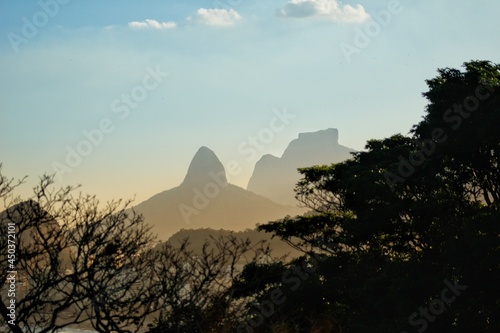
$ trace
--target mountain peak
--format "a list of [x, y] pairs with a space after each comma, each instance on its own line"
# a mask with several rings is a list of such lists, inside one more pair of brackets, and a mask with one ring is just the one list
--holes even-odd
[[226, 173], [224, 167], [214, 152], [210, 149], [202, 145], [198, 150], [194, 156], [189, 166], [188, 171], [182, 185], [199, 185], [203, 186], [209, 182], [213, 182], [215, 178], [223, 183], [227, 183]]
[[338, 143], [339, 131], [335, 128], [329, 128], [315, 132], [300, 133], [297, 138], [290, 142], [280, 158], [268, 155], [263, 156], [256, 164], [252, 175], [248, 184], [247, 189], [258, 194], [264, 195], [276, 202], [289, 205], [294, 205], [297, 203], [293, 189], [295, 185], [300, 179], [300, 175], [297, 171], [297, 168], [326, 164], [337, 163], [350, 158], [353, 150]]
[[338, 140], [339, 136], [338, 129], [334, 128], [328, 128], [326, 129], [313, 132], [299, 133], [298, 139], [301, 140], [316, 140], [316, 144], [318, 140], [322, 140], [333, 143], [338, 144]]
[[315, 132], [300, 133], [297, 138], [290, 143], [284, 152], [282, 157], [286, 159], [289, 158], [293, 158], [302, 155], [306, 160], [310, 157], [315, 159], [316, 155], [321, 155], [321, 153], [327, 153], [339, 146], [338, 140], [339, 136], [338, 130], [335, 128], [329, 128], [324, 130], [320, 130]]

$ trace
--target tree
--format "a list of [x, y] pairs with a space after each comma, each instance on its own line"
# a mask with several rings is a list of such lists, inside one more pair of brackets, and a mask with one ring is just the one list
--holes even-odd
[[[326, 295], [314, 292], [315, 286], [307, 287], [309, 296], [317, 298], [338, 320], [345, 332], [377, 332], [423, 330], [430, 332], [497, 332], [500, 328], [498, 317], [500, 306], [496, 297], [500, 292], [497, 282], [500, 278], [499, 208], [500, 172], [499, 168], [500, 144], [500, 66], [483, 61], [472, 61], [464, 64], [465, 70], [440, 69], [436, 78], [427, 81], [430, 90], [423, 95], [429, 100], [424, 119], [413, 127], [411, 136], [395, 135], [385, 139], [368, 141], [364, 151], [353, 154], [353, 159], [329, 166], [315, 166], [299, 170], [303, 177], [296, 187], [297, 199], [313, 212], [307, 216], [287, 218], [260, 226], [260, 230], [273, 233], [310, 256], [316, 254], [328, 254], [328, 259], [320, 263], [317, 270], [323, 290], [330, 290]], [[458, 299], [444, 304], [438, 316], [418, 317], [447, 284], [443, 281], [457, 281], [468, 286]], [[312, 301], [310, 297], [299, 306], [306, 306]]]
[[[53, 179], [49, 176], [42, 176], [31, 199], [23, 201], [13, 196], [15, 188], [21, 184], [3, 176], [0, 168], [0, 198], [7, 208], [0, 216], [0, 227], [4, 236], [11, 232], [14, 245], [5, 236], [0, 239], [0, 277], [4, 280], [14, 279], [14, 297], [9, 297], [10, 282], [3, 286], [0, 307], [2, 319], [15, 333], [28, 332], [50, 332], [72, 325], [90, 324], [97, 332], [136, 332], [144, 329], [148, 320], [151, 332], [203, 332], [214, 329], [220, 332], [233, 326], [237, 311], [244, 304], [233, 304], [231, 285], [246, 263], [269, 258], [269, 248], [264, 241], [253, 242], [231, 234], [206, 240], [199, 251], [193, 251], [187, 238], [178, 244], [164, 243], [157, 244], [141, 216], [128, 209], [129, 202], [114, 201], [101, 205], [95, 196], [73, 195], [76, 188], [68, 187], [56, 190], [52, 187]], [[15, 299], [15, 317], [14, 322], [9, 308], [11, 299]], [[11, 251], [16, 257], [11, 260]]]
[[233, 285], [245, 264], [262, 260], [269, 257], [269, 248], [264, 241], [253, 242], [248, 239], [243, 239], [231, 234], [221, 236], [217, 238], [212, 237], [204, 241], [200, 252], [193, 251], [187, 238], [183, 240], [178, 244], [164, 243], [157, 247], [160, 256], [155, 269], [159, 289], [161, 309], [158, 319], [149, 332], [183, 332], [187, 333], [210, 332], [234, 332], [233, 328], [245, 302], [235, 302]]
[[434, 155], [444, 157], [431, 159], [436, 163], [432, 166], [444, 176], [449, 177], [457, 191], [466, 194], [470, 200], [481, 201], [488, 205], [497, 204], [500, 200], [500, 175], [498, 171], [500, 163], [500, 135], [498, 128], [500, 121], [500, 113], [498, 109], [500, 102], [500, 64], [496, 64], [486, 61], [472, 61], [464, 64], [465, 71], [448, 68], [438, 70], [439, 75], [435, 78], [427, 81], [430, 90], [423, 94], [429, 101], [424, 118], [420, 123], [414, 126], [412, 132], [417, 140], [423, 141], [432, 138], [437, 131], [443, 131], [441, 142], [437, 145]]
[[[0, 216], [0, 226], [4, 235], [15, 227], [15, 251], [8, 251], [9, 238], [1, 237], [0, 280], [11, 278], [17, 288], [15, 316], [15, 325], [8, 324], [13, 332], [47, 332], [75, 324], [90, 323], [98, 332], [133, 332], [139, 329], [148, 315], [156, 311], [157, 297], [153, 285], [155, 254], [150, 249], [154, 240], [142, 217], [126, 210], [129, 203], [111, 202], [101, 206], [94, 196], [73, 195], [75, 187], [68, 187], [57, 190], [52, 188], [53, 177], [42, 176], [32, 199], [25, 201], [13, 197], [13, 191], [19, 184], [5, 177], [0, 173], [0, 196], [7, 208]], [[12, 320], [9, 309], [10, 299], [3, 291], [0, 306], [1, 316], [6, 323]], [[15, 261], [12, 267], [7, 259], [10, 252], [15, 252]], [[8, 288], [10, 284], [5, 284], [3, 289]]]

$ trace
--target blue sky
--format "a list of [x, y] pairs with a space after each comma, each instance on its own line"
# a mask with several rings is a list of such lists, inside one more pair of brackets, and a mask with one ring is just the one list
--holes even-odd
[[[194, 152], [203, 144], [212, 149], [226, 166], [231, 162], [239, 167], [230, 176], [230, 182], [245, 187], [259, 157], [266, 153], [281, 154], [287, 144], [300, 133], [334, 127], [340, 130], [340, 143], [355, 149], [362, 149], [366, 140], [407, 132], [424, 114], [425, 101], [420, 94], [426, 90], [425, 80], [435, 76], [437, 67], [457, 67], [473, 58], [500, 62], [500, 1], [378, 1], [290, 0], [141, 1], [137, 0], [64, 0], [18, 1], [0, 1], [0, 157], [4, 174], [13, 177], [30, 176], [20, 194], [28, 193], [40, 174], [58, 172], [57, 185], [83, 184], [82, 191], [96, 194], [104, 200], [135, 197], [137, 202], [181, 183]], [[276, 114], [289, 116], [276, 127]], [[256, 138], [258, 146], [252, 146], [252, 137]], [[252, 148], [258, 155], [249, 154]]]

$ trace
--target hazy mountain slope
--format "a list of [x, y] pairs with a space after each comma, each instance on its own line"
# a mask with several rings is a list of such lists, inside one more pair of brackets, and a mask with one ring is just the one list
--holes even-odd
[[255, 223], [261, 223], [300, 213], [300, 209], [277, 204], [266, 198], [231, 184], [227, 183], [224, 168], [214, 153], [206, 147], [201, 147], [195, 155], [189, 167], [186, 177], [181, 185], [172, 189], [160, 193], [133, 208], [145, 216], [147, 223], [153, 226], [153, 231], [158, 234], [160, 239], [165, 240], [176, 232], [183, 228], [189, 228], [193, 229], [200, 228], [228, 229], [237, 231], [255, 227]]
[[290, 205], [297, 205], [293, 190], [300, 177], [297, 169], [303, 167], [340, 162], [351, 157], [353, 150], [338, 143], [338, 129], [329, 128], [329, 129], [308, 133], [300, 133], [297, 139], [293, 140], [288, 146], [284, 152], [281, 158], [271, 155], [265, 155], [257, 162], [253, 173], [248, 184], [247, 189], [258, 194], [265, 195], [275, 202]]
[[[26, 260], [26, 258], [20, 258], [18, 253], [25, 253], [26, 251], [32, 254], [37, 253], [37, 255], [29, 259], [31, 262], [49, 262], [49, 256], [47, 252], [47, 248], [39, 244], [40, 239], [46, 239], [47, 247], [55, 246], [53, 244], [63, 244], [66, 242], [65, 233], [61, 232], [61, 228], [57, 221], [35, 201], [30, 199], [19, 203], [0, 213], [0, 231], [2, 235], [7, 235], [7, 227], [9, 223], [14, 223], [16, 230], [15, 234], [18, 260]], [[61, 272], [71, 267], [71, 262], [70, 258], [71, 252], [70, 248], [65, 248], [59, 251], [59, 259], [61, 260], [60, 267]], [[0, 243], [7, 248], [7, 237]]]
[[190, 249], [191, 249], [197, 254], [201, 254], [203, 243], [207, 240], [211, 240], [211, 237], [217, 239], [222, 236], [227, 237], [231, 235], [241, 239], [250, 239], [255, 244], [260, 241], [265, 240], [272, 250], [271, 257], [281, 257], [287, 255], [290, 257], [295, 257], [304, 253], [298, 251], [277, 237], [271, 239], [272, 235], [254, 230], [248, 230], [237, 232], [226, 230], [222, 230], [206, 229], [189, 230], [183, 229], [170, 237], [167, 242], [175, 246], [179, 245], [184, 239], [188, 238], [191, 245]]

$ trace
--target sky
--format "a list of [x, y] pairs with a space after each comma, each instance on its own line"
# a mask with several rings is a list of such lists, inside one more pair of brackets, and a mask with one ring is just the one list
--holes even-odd
[[136, 204], [181, 183], [191, 160], [199, 147], [206, 146], [214, 151], [225, 166], [231, 165], [230, 182], [245, 188], [257, 161], [264, 154], [281, 155], [289, 142], [300, 134], [333, 127], [340, 131], [340, 144], [362, 151], [367, 140], [408, 132], [423, 116], [426, 102], [422, 95], [427, 89], [425, 81], [436, 76], [438, 68], [458, 68], [466, 61], [481, 59], [500, 63], [500, 2], [455, 0], [429, 1], [393, 0], [386, 1], [270, 0], [105, 0], [5, 0], [0, 2], [0, 159], [3, 174], [11, 178], [29, 177], [17, 193], [27, 198], [41, 174], [55, 174], [55, 186], [82, 185], [81, 192], [95, 194], [103, 201], [134, 198]]

